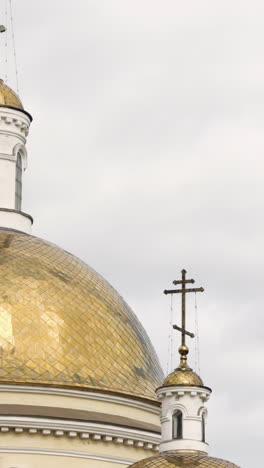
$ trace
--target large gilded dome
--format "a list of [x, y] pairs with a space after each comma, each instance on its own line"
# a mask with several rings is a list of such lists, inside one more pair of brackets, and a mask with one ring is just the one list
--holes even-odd
[[64, 387], [87, 389], [96, 389], [156, 400], [154, 390], [162, 383], [163, 375], [154, 349], [145, 331], [132, 311], [119, 294], [99, 275], [82, 261], [54, 245], [32, 236], [7, 229], [0, 229], [0, 383], [4, 383]]

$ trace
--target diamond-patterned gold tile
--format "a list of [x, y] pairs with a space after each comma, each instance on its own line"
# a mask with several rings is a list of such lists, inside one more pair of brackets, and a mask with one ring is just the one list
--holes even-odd
[[181, 369], [180, 366], [177, 368], [171, 373], [166, 377], [163, 383], [163, 386], [168, 386], [172, 385], [183, 386], [187, 385], [188, 386], [203, 386], [203, 382], [199, 375], [190, 369], [184, 370], [186, 369]]
[[23, 109], [23, 106], [17, 94], [2, 81], [4, 80], [0, 80], [0, 106], [15, 107], [13, 108], [19, 109]]
[[2, 229], [0, 236], [0, 382], [47, 385], [68, 387], [95, 388], [155, 399], [154, 390], [163, 382], [163, 375], [157, 357], [150, 341], [139, 321], [126, 303], [108, 283], [92, 269], [77, 258], [57, 247], [40, 239], [20, 233]]
[[203, 453], [199, 452], [187, 453], [188, 452], [183, 453], [176, 451], [172, 451], [168, 452], [165, 452], [162, 454], [151, 457], [140, 461], [130, 466], [130, 468], [239, 468], [238, 466], [230, 462], [221, 459], [210, 457]]

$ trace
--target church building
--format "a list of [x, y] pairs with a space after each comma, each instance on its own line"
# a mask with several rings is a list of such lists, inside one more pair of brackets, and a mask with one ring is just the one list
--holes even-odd
[[84, 262], [58, 247], [31, 234], [33, 218], [23, 211], [23, 174], [27, 166], [26, 141], [32, 119], [13, 90], [1, 81], [0, 86], [0, 440], [0, 468], [84, 467], [99, 468], [125, 467], [157, 452], [160, 440], [159, 403], [155, 394], [156, 388], [162, 383], [163, 375], [156, 353], [144, 329], [131, 309], [112, 286]]
[[165, 379], [155, 351], [143, 327], [129, 306], [109, 283], [81, 260], [53, 244], [32, 235], [33, 218], [23, 210], [23, 174], [27, 167], [27, 154], [26, 143], [32, 118], [15, 92], [1, 80], [0, 85], [0, 468], [125, 468], [131, 465], [135, 468], [239, 468], [232, 463], [208, 456], [206, 429], [207, 414], [206, 403], [212, 391], [187, 364], [188, 347], [185, 342], [186, 336], [191, 335], [185, 328], [185, 293], [195, 291], [187, 288], [186, 271], [182, 271], [182, 279], [173, 283], [181, 285], [182, 303], [182, 325], [176, 327], [182, 334], [179, 366]]

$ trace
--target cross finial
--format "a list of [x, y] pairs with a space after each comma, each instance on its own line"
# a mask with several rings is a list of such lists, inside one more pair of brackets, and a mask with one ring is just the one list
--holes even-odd
[[179, 352], [181, 356], [181, 364], [183, 367], [186, 366], [187, 359], [187, 355], [189, 351], [188, 347], [186, 345], [186, 335], [191, 336], [189, 337], [194, 338], [194, 334], [186, 330], [186, 293], [195, 292], [203, 292], [205, 288], [199, 287], [201, 288], [186, 288], [186, 284], [192, 284], [196, 281], [193, 279], [186, 279], [186, 272], [184, 268], [181, 273], [182, 273], [182, 280], [174, 280], [173, 283], [175, 285], [181, 285], [181, 289], [168, 290], [164, 290], [164, 294], [174, 294], [178, 293], [182, 294], [182, 326], [173, 325], [173, 328], [181, 332], [181, 345], [179, 349]]

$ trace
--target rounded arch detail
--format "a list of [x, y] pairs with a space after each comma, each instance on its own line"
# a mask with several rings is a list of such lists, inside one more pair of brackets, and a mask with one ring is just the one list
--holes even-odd
[[25, 145], [19, 143], [14, 147], [13, 152], [13, 154], [15, 158], [17, 161], [18, 153], [21, 155], [23, 171], [27, 168], [27, 151]]
[[202, 418], [203, 416], [206, 424], [207, 423], [207, 419], [208, 413], [207, 408], [203, 407], [200, 407], [197, 413], [198, 416]]
[[183, 415], [183, 417], [187, 417], [188, 415], [187, 410], [186, 412], [186, 407], [178, 403], [176, 403], [170, 407], [168, 412], [167, 417], [171, 420], [174, 413], [180, 410]]

